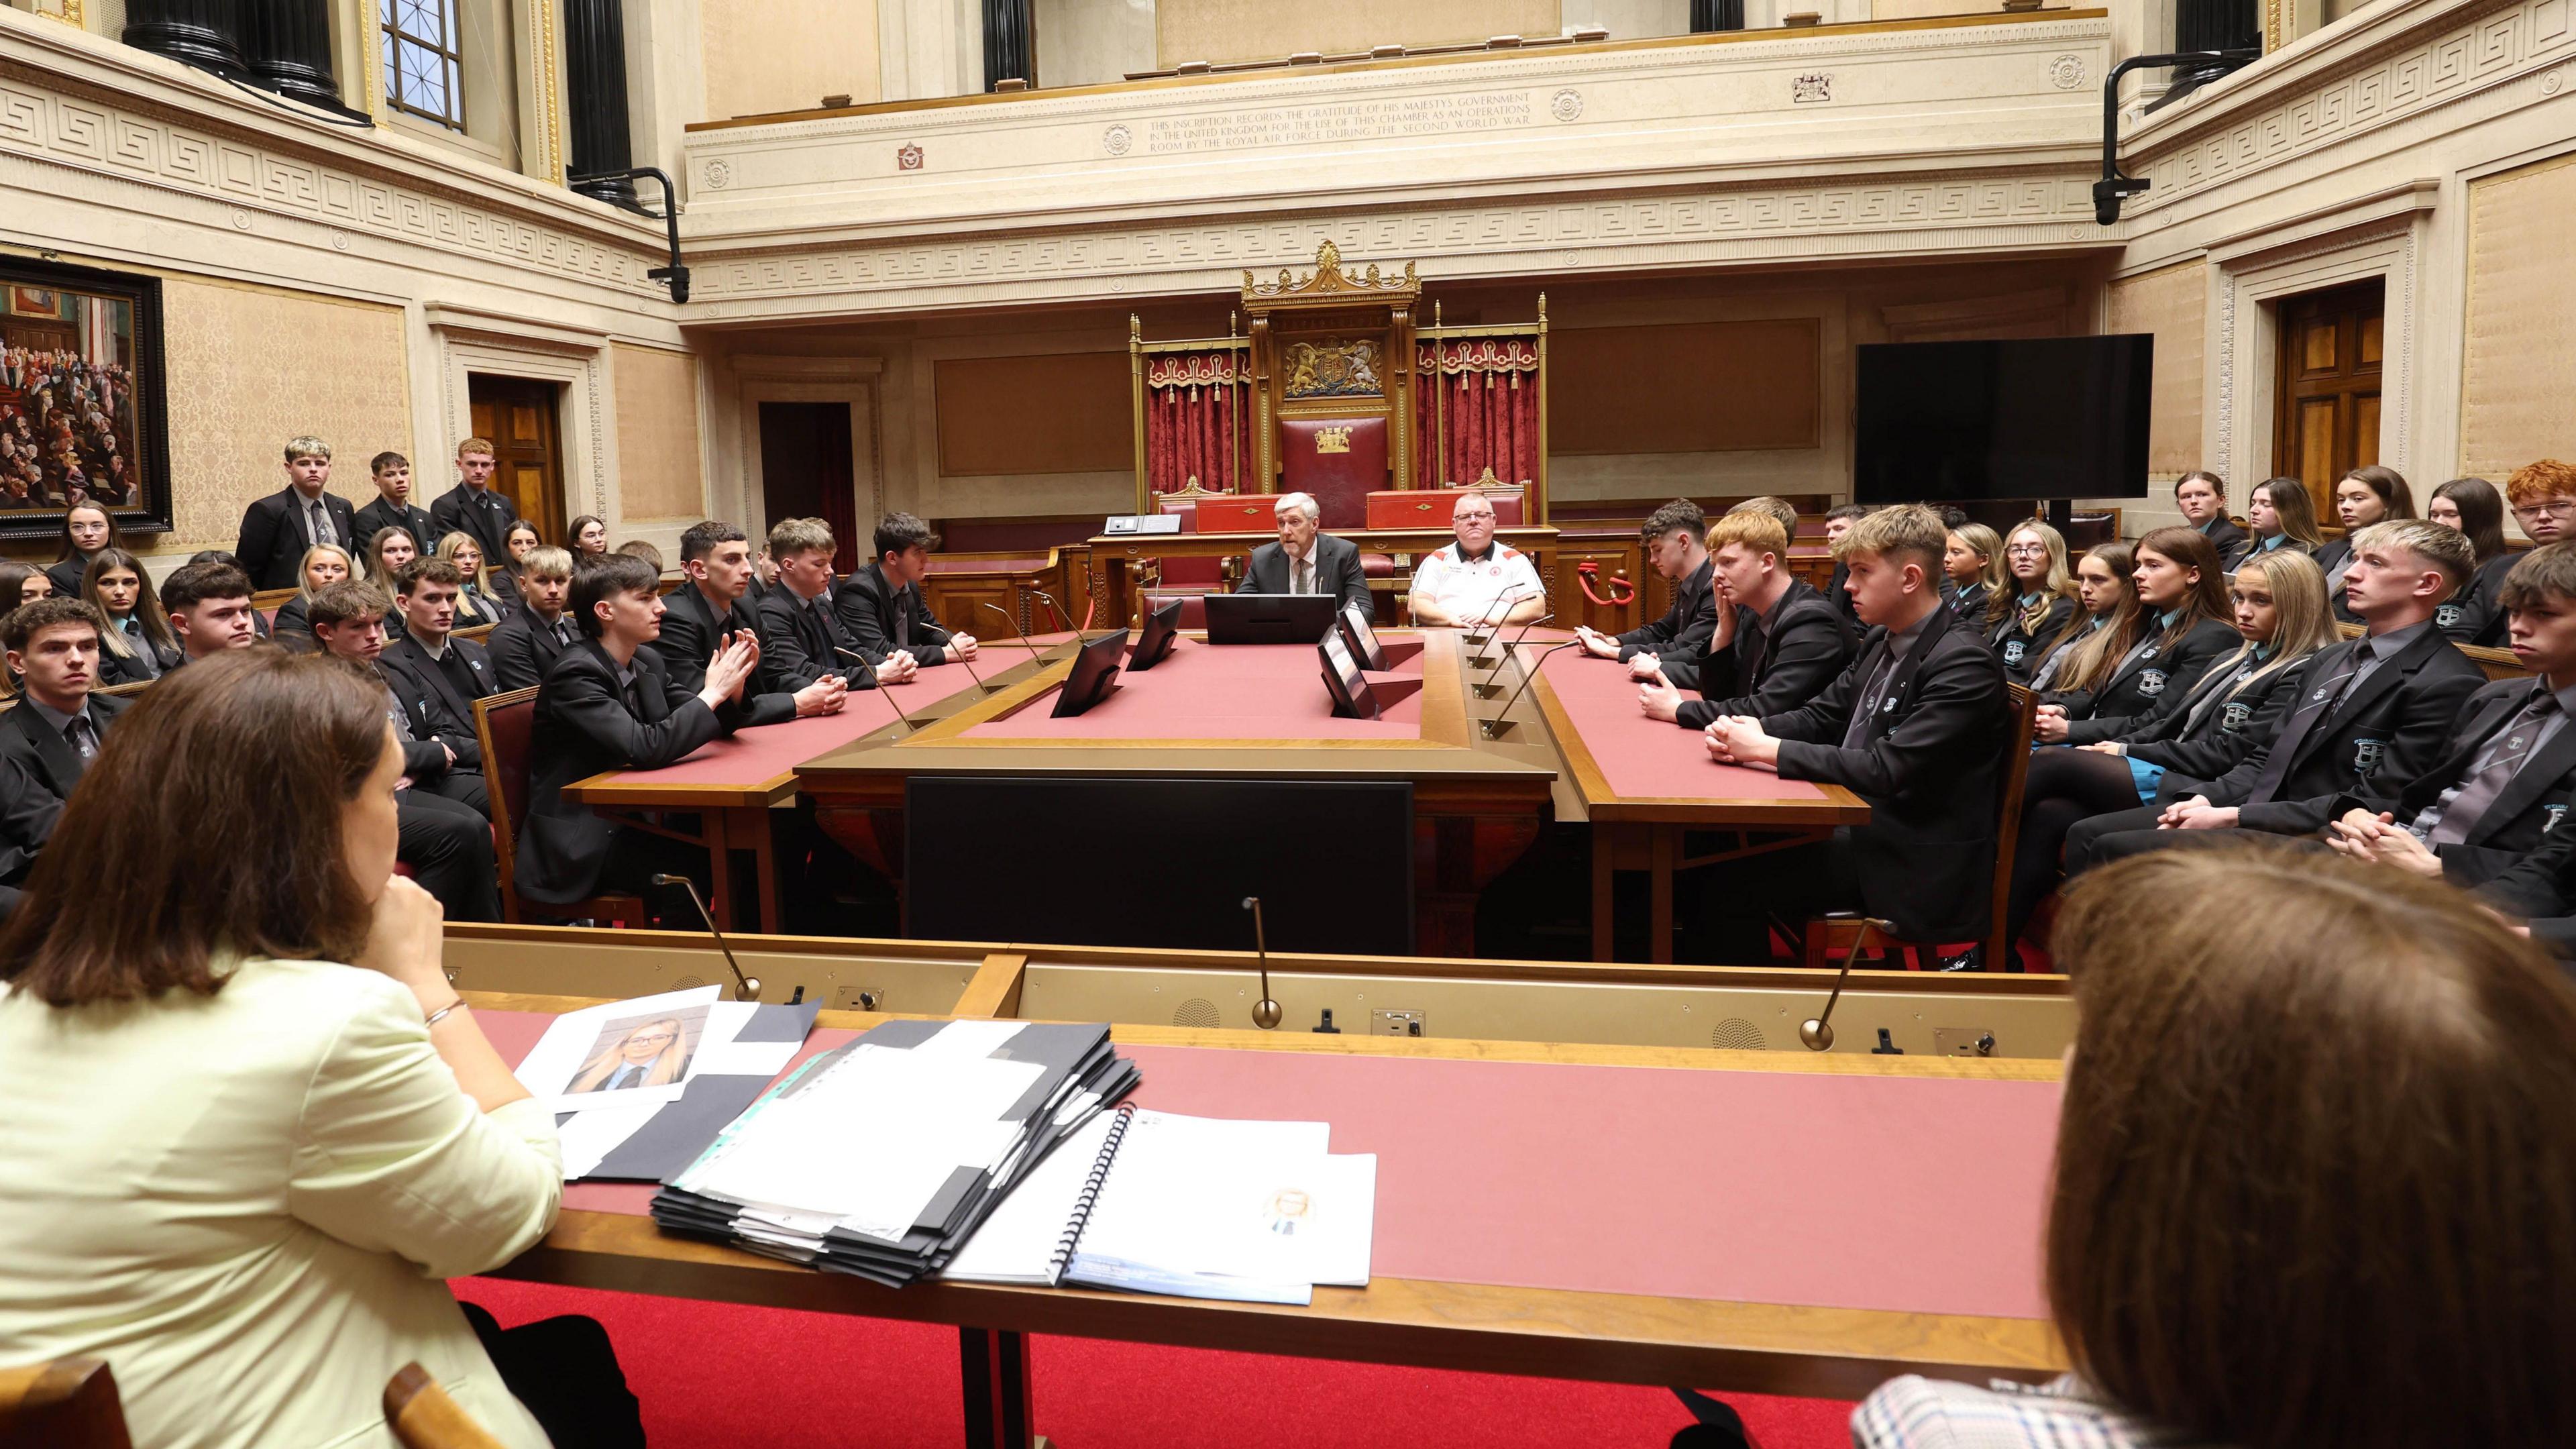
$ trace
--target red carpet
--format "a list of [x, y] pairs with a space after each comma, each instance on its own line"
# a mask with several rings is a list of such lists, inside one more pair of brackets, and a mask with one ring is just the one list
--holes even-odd
[[[1424, 1449], [1455, 1444], [1490, 1449], [1661, 1449], [1689, 1417], [1672, 1394], [1655, 1388], [1435, 1371], [1038, 1336], [1031, 1347], [1036, 1428], [1061, 1449]], [[585, 1313], [604, 1322], [634, 1390], [654, 1449], [953, 1449], [961, 1437], [956, 1335], [943, 1327], [467, 1278], [454, 1283], [459, 1296], [489, 1309], [505, 1327], [560, 1313]], [[1761, 1449], [1838, 1449], [1849, 1444], [1849, 1403], [1732, 1395]]]

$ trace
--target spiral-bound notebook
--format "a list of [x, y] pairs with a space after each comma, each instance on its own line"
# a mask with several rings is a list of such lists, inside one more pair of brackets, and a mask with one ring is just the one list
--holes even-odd
[[1062, 1283], [1245, 1301], [1306, 1302], [1316, 1284], [1360, 1286], [1367, 1282], [1374, 1201], [1375, 1157], [1328, 1155], [1328, 1124], [1205, 1119], [1130, 1107], [1095, 1118], [1070, 1135], [1011, 1192], [942, 1271], [953, 1280], [1053, 1286]]

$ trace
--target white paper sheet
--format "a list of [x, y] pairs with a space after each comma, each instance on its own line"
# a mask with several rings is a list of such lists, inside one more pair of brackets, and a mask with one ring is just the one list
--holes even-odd
[[772, 1077], [784, 1070], [803, 1045], [802, 1041], [733, 1041], [701, 1047], [693, 1075], [753, 1075]]
[[719, 989], [713, 985], [574, 1010], [556, 1018], [517, 1069], [516, 1076], [551, 1111], [560, 1113], [612, 1106], [629, 1106], [677, 1100], [695, 1064], [694, 1051], [689, 1065], [668, 1084], [576, 1093], [569, 1088], [586, 1063], [594, 1058], [608, 1026], [676, 1014], [696, 1032], [695, 1046], [731, 1040], [745, 1018], [715, 1011]]

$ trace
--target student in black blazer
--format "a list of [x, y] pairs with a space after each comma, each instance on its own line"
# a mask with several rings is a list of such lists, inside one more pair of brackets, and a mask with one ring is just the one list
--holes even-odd
[[1825, 597], [1786, 570], [1787, 536], [1775, 517], [1749, 511], [1722, 516], [1707, 532], [1719, 616], [1692, 673], [1701, 698], [1686, 699], [1664, 671], [1641, 683], [1640, 705], [1648, 716], [1703, 730], [1722, 714], [1768, 717], [1798, 709], [1824, 690], [1847, 667], [1855, 644], [1851, 629]]
[[285, 466], [289, 486], [250, 504], [243, 515], [234, 553], [261, 590], [299, 587], [297, 568], [307, 548], [319, 543], [335, 543], [354, 552], [364, 543], [357, 531], [352, 505], [327, 491], [330, 469], [330, 450], [318, 438], [300, 437], [287, 444]]
[[[1852, 628], [1856, 636], [1862, 631], [1857, 612], [1846, 587], [1848, 572], [1838, 555], [1823, 592], [1828, 601]], [[1872, 511], [1868, 506], [1846, 503], [1830, 510], [1824, 515], [1825, 539], [1829, 550], [1838, 549], [1840, 542], [1854, 524]]]
[[579, 640], [579, 631], [565, 610], [573, 570], [569, 553], [549, 546], [531, 550], [521, 562], [523, 606], [504, 619], [485, 640], [502, 689], [511, 690], [536, 686], [561, 652]]
[[43, 569], [56, 596], [79, 597], [89, 561], [108, 548], [129, 548], [109, 513], [98, 505], [85, 503], [67, 509], [63, 520], [61, 545], [57, 560]]
[[1890, 921], [1908, 939], [1948, 942], [1973, 940], [1987, 927], [1999, 762], [2008, 734], [2007, 689], [1994, 653], [1944, 608], [1938, 589], [1947, 531], [1930, 509], [1908, 505], [1881, 510], [1855, 525], [1844, 546], [1856, 603], [1872, 630], [1850, 668], [1801, 709], [1761, 718], [1722, 716], [1705, 731], [1712, 759], [1851, 788], [1871, 807], [1869, 824], [1838, 829], [1829, 842], [1753, 857], [1714, 872], [1703, 899], [1728, 960], [1767, 959], [1766, 913], [1810, 914], [1855, 907]]
[[81, 597], [99, 611], [106, 625], [101, 637], [100, 679], [106, 686], [150, 682], [178, 665], [185, 656], [140, 559], [120, 549], [107, 549], [94, 558], [84, 579]]
[[[971, 633], [954, 632], [939, 626], [919, 582], [927, 573], [928, 554], [940, 541], [922, 519], [901, 512], [888, 514], [874, 529], [875, 561], [854, 570], [834, 593], [834, 611], [845, 635], [874, 664], [882, 664], [897, 654], [908, 655], [918, 668], [934, 667], [954, 659], [974, 659], [979, 643]], [[748, 558], [741, 567], [744, 579], [749, 582]], [[1356, 550], [1351, 561], [1356, 571]]]
[[2291, 551], [2260, 554], [2238, 573], [2230, 590], [2242, 647], [2206, 670], [2188, 692], [2174, 694], [2177, 707], [2157, 710], [2128, 734], [2074, 748], [2044, 746], [2034, 751], [2026, 779], [2007, 937], [2018, 941], [2037, 906], [2058, 883], [2063, 844], [2069, 831], [2087, 817], [2134, 809], [2155, 799], [2169, 780], [2177, 794], [2204, 789], [2262, 747], [2273, 724], [2286, 715], [2303, 679], [2302, 665], [2309, 656], [2340, 641], [2324, 595], [2321, 573], [2306, 555]]
[[[506, 559], [509, 528], [519, 520], [513, 500], [490, 485], [497, 465], [492, 443], [480, 438], [468, 438], [459, 444], [455, 463], [460, 482], [433, 502], [430, 509], [430, 528], [438, 537], [454, 531], [464, 531], [481, 542], [485, 559]], [[424, 551], [434, 545], [429, 541], [422, 542]]]
[[383, 527], [400, 527], [413, 538], [417, 554], [426, 555], [434, 550], [437, 540], [429, 513], [411, 502], [412, 480], [410, 463], [399, 453], [389, 451], [378, 454], [370, 461], [371, 476], [378, 495], [354, 514], [355, 538], [371, 541]]
[[2137, 638], [2099, 687], [2080, 699], [2071, 695], [2041, 706], [2037, 727], [2038, 742], [2084, 744], [2115, 738], [2142, 727], [2159, 712], [2176, 708], [2209, 665], [2242, 646], [2242, 636], [2233, 625], [2226, 579], [2206, 538], [2190, 528], [2168, 527], [2151, 531], [2135, 545], [2132, 578], [2143, 612]]
[[[658, 637], [648, 647], [660, 658], [674, 686], [691, 692], [703, 686], [708, 665], [726, 640], [742, 634], [757, 635], [757, 626], [740, 599], [752, 576], [746, 534], [734, 525], [710, 520], [685, 529], [680, 540], [681, 567], [688, 581], [664, 598], [666, 607]], [[757, 726], [813, 715], [837, 713], [843, 706], [845, 686], [839, 675], [827, 675], [793, 693], [760, 693], [744, 700], [744, 726]]]
[[692, 693], [672, 683], [659, 656], [645, 646], [657, 638], [664, 611], [657, 572], [640, 558], [614, 554], [584, 568], [571, 589], [570, 610], [585, 637], [557, 658], [537, 696], [530, 748], [529, 802], [515, 857], [515, 889], [526, 899], [560, 907], [609, 890], [643, 893], [652, 873], [704, 873], [704, 853], [676, 841], [620, 826], [561, 796], [564, 786], [598, 772], [666, 766], [734, 730], [744, 717], [740, 696], [759, 665], [759, 644], [739, 633], [724, 641], [708, 664], [704, 685]]
[[2500, 597], [2504, 578], [2521, 556], [2509, 548], [2503, 532], [2504, 498], [2484, 478], [2464, 477], [2436, 486], [2426, 508], [2427, 520], [2460, 530], [2470, 541], [2479, 564], [2469, 584], [2436, 611], [2436, 625], [2456, 643], [2481, 647], [2501, 647], [2506, 641], [2507, 619]]
[[2052, 642], [2064, 635], [2077, 610], [2076, 587], [2070, 574], [2063, 536], [2052, 526], [2034, 518], [2016, 526], [2006, 538], [2003, 552], [2012, 595], [2002, 619], [1987, 631], [1988, 642], [1994, 648], [2010, 682], [2028, 685]]
[[1634, 676], [1649, 682], [1658, 675], [1676, 688], [1698, 688], [1698, 662], [1717, 626], [1718, 605], [1706, 518], [1697, 504], [1679, 498], [1659, 507], [1641, 527], [1647, 563], [1673, 587], [1673, 601], [1665, 616], [1613, 637], [1583, 625], [1576, 632], [1583, 650], [1594, 657], [1630, 662]]
[[2438, 633], [2432, 612], [2471, 572], [2470, 546], [2458, 532], [2418, 520], [2399, 520], [2358, 533], [2346, 591], [2370, 632], [2320, 651], [2303, 667], [2300, 691], [2278, 722], [2257, 722], [2268, 738], [2264, 748], [2188, 799], [2160, 792], [2167, 805], [2093, 817], [2070, 831], [2065, 859], [2069, 876], [2093, 864], [2164, 846], [2241, 839], [2219, 833], [2237, 827], [2274, 834], [2313, 834], [2333, 819], [2328, 807], [2347, 790], [2389, 794], [2432, 767], [2465, 698], [2484, 682], [2484, 674]]
[[902, 683], [914, 678], [919, 666], [912, 659], [891, 657], [883, 664], [860, 668], [841, 651], [856, 649], [834, 616], [832, 594], [834, 545], [829, 526], [817, 518], [786, 519], [772, 528], [769, 543], [779, 565], [779, 586], [759, 601], [754, 610], [762, 653], [762, 692], [797, 694], [829, 676], [843, 677], [852, 687]]
[[2227, 512], [2224, 481], [2212, 472], [2195, 470], [2182, 475], [2175, 484], [2174, 494], [2177, 507], [2184, 517], [2186, 525], [2202, 533], [2223, 563], [2247, 545], [2247, 532], [2235, 524]]
[[63, 801], [11, 756], [0, 752], [0, 923], [6, 922], [22, 898], [22, 888], [61, 811]]
[[1945, 545], [1944, 569], [1948, 580], [1947, 601], [1955, 616], [1982, 637], [1996, 620], [1996, 603], [2008, 585], [2001, 538], [1987, 525], [1964, 521], [1951, 530]]
[[[1343, 608], [1357, 607], [1367, 612], [1373, 608], [1358, 549], [1348, 541], [1319, 531], [1320, 505], [1310, 493], [1293, 492], [1280, 497], [1273, 507], [1279, 541], [1255, 547], [1235, 592], [1257, 594], [1316, 593], [1337, 597]], [[1310, 564], [1302, 586], [1292, 574], [1291, 549]]]
[[2354, 469], [2339, 480], [2334, 491], [2335, 508], [2345, 530], [2343, 536], [2322, 544], [2315, 552], [2340, 622], [2361, 622], [2361, 615], [2344, 594], [2343, 583], [2355, 557], [2354, 534], [2378, 522], [2414, 520], [2417, 516], [2409, 484], [2397, 470], [2373, 465]]
[[68, 798], [116, 717], [131, 703], [127, 698], [96, 694], [102, 620], [94, 607], [79, 599], [55, 597], [24, 604], [0, 625], [0, 647], [5, 647], [7, 666], [22, 680], [22, 696], [17, 706], [0, 715], [0, 752], [15, 760], [56, 797]]
[[404, 637], [387, 642], [378, 661], [379, 671], [413, 720], [415, 736], [445, 744], [455, 760], [432, 786], [441, 795], [473, 806], [488, 817], [490, 809], [478, 736], [474, 727], [473, 702], [500, 691], [497, 668], [482, 644], [453, 636], [455, 602], [462, 582], [460, 573], [449, 561], [433, 556], [416, 560], [399, 571], [396, 604], [406, 618]]
[[2284, 477], [2269, 479], [2250, 490], [2247, 516], [2248, 536], [2224, 561], [2230, 573], [2255, 553], [2290, 549], [2314, 556], [2324, 543], [2316, 522], [2313, 505], [2303, 480]]

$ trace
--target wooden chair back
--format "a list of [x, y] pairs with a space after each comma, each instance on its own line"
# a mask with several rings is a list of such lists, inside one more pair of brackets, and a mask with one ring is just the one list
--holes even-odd
[[2034, 739], [2038, 694], [2025, 686], [2007, 683], [2012, 722], [2004, 764], [2004, 776], [1997, 793], [1996, 856], [1990, 894], [1990, 919], [1985, 942], [1985, 968], [1992, 973], [2010, 969], [2012, 947], [2007, 930], [2013, 868]]
[[405, 1449], [505, 1449], [498, 1440], [467, 1414], [416, 1361], [405, 1365], [387, 1384], [382, 1398], [386, 1422]]
[[93, 692], [109, 696], [128, 697], [141, 694], [157, 683], [157, 679], [146, 679], [111, 685], [95, 686]]
[[480, 642], [486, 639], [497, 628], [497, 624], [482, 624], [453, 630], [451, 637], [459, 639], [466, 639]]
[[516, 924], [521, 918], [513, 874], [517, 826], [528, 799], [534, 712], [539, 688], [532, 686], [491, 695], [473, 702], [474, 721], [493, 822], [495, 852], [507, 920]]
[[0, 1369], [0, 1449], [132, 1449], [117, 1389], [109, 1365], [98, 1359], [69, 1358], [21, 1368]]

